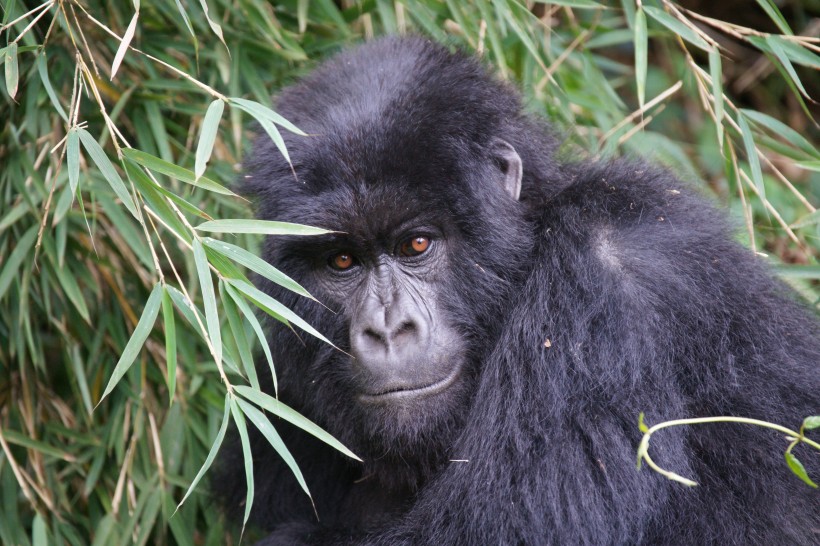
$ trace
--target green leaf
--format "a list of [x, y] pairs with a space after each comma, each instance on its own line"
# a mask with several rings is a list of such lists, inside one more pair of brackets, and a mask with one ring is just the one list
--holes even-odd
[[229, 399], [229, 395], [226, 395], [224, 402], [224, 409], [222, 422], [213, 444], [207, 456], [205, 461], [197, 474], [192, 481], [184, 496], [177, 506], [175, 512], [176, 513], [195, 488], [212, 464], [220, 448], [225, 436], [229, 421], [229, 413], [231, 406]]
[[636, 77], [636, 81], [638, 97], [640, 107], [643, 108], [645, 100], [645, 92], [647, 69], [647, 45], [648, 41], [646, 17], [642, 9], [638, 9], [635, 18], [635, 33], [634, 37]]
[[784, 139], [797, 148], [809, 155], [820, 158], [820, 153], [816, 147], [811, 144], [808, 140], [786, 124], [764, 113], [753, 110], [745, 109], [741, 109], [743, 116], [747, 118], [757, 125], [761, 125], [769, 130], [774, 134]]
[[200, 0], [200, 4], [209, 25], [211, 29], [223, 44], [227, 50], [228, 48], [223, 36], [223, 32], [221, 26], [211, 18], [209, 12], [209, 8], [206, 0]]
[[808, 430], [817, 429], [815, 428], [820, 428], [820, 415], [816, 416], [810, 416], [805, 418], [802, 425], [803, 429]]
[[79, 135], [76, 129], [72, 129], [68, 132], [67, 139], [67, 143], [66, 156], [68, 168], [69, 183], [72, 195], [76, 193], [79, 183], [80, 151]]
[[767, 36], [766, 41], [772, 52], [778, 59], [781, 63], [794, 84], [796, 85], [802, 95], [807, 98], [811, 98], [804, 87], [787, 54], [781, 44], [783, 39], [777, 36]]
[[258, 120], [261, 119], [267, 119], [295, 134], [302, 136], [309, 136], [285, 118], [271, 109], [257, 102], [246, 99], [236, 97], [232, 97], [228, 99], [230, 103], [244, 110]]
[[154, 287], [146, 303], [145, 307], [136, 327], [131, 337], [127, 343], [101, 398], [97, 405], [109, 394], [132, 365], [153, 327], [158, 314], [163, 290], [162, 285], [158, 283]]
[[537, 3], [542, 3], [580, 9], [606, 9], [606, 6], [595, 2], [591, 0], [536, 0]]
[[208, 237], [203, 238], [204, 245], [214, 250], [279, 285], [289, 290], [315, 301], [316, 300], [311, 294], [295, 281], [271, 265], [267, 262], [248, 251], [238, 246], [223, 241], [219, 241]]
[[117, 72], [133, 38], [136, 30], [139, 14], [138, 9], [133, 16], [122, 38], [112, 63], [110, 79], [113, 81]]
[[205, 222], [195, 227], [200, 231], [215, 233], [250, 234], [305, 236], [321, 235], [335, 232], [301, 224], [249, 219], [221, 219]]
[[4, 259], [5, 263], [0, 271], [0, 300], [2, 300], [12, 281], [16, 278], [20, 278], [21, 273], [20, 268], [25, 259], [32, 256], [35, 242], [37, 237], [38, 225], [32, 225], [17, 241], [13, 250]]
[[770, 0], [755, 0], [784, 34], [790, 35], [794, 34], [784, 17], [775, 4]]
[[123, 181], [104, 151], [88, 131], [82, 128], [77, 128], [81, 141], [85, 149], [115, 193], [135, 218], [139, 218], [133, 199]]
[[793, 473], [808, 485], [814, 488], [819, 486], [811, 480], [802, 464], [791, 452], [787, 451], [784, 454], [787, 464]]
[[362, 460], [330, 434], [292, 408], [265, 393], [246, 386], [236, 386], [235, 391], [250, 401], [273, 414], [285, 420], [313, 436], [354, 460], [360, 461]]
[[32, 546], [48, 546], [48, 539], [45, 522], [41, 515], [37, 513], [34, 518], [32, 526]]
[[799, 167], [808, 170], [816, 171], [820, 172], [820, 160], [813, 161], [800, 161], [793, 163]]
[[57, 112], [66, 123], [68, 123], [68, 117], [51, 83], [48, 72], [46, 56], [44, 49], [38, 54], [36, 63], [39, 75], [51, 102]]
[[16, 42], [11, 42], [5, 50], [5, 57], [4, 61], [5, 67], [5, 82], [7, 91], [10, 97], [13, 99], [17, 93], [19, 81], [18, 54], [18, 47]]
[[189, 184], [220, 194], [227, 195], [236, 196], [236, 194], [214, 181], [204, 176], [197, 178], [194, 172], [178, 166], [152, 155], [136, 149], [130, 148], [126, 148], [122, 150], [123, 156], [132, 161], [155, 172], [163, 174], [180, 181]]
[[278, 393], [278, 382], [274, 364], [267, 339], [264, 333], [260, 323], [252, 309], [247, 304], [242, 296], [232, 287], [228, 284], [225, 284], [226, 291], [250, 324], [253, 330], [256, 335], [268, 363], [274, 387], [275, 392]]
[[820, 209], [818, 209], [800, 218], [796, 221], [789, 226], [793, 229], [801, 228], [820, 224]]
[[710, 75], [712, 82], [712, 90], [717, 137], [721, 149], [723, 145], [724, 128], [723, 123], [724, 109], [724, 105], [722, 87], [722, 70], [720, 52], [716, 47], [709, 50], [709, 59]]
[[62, 288], [65, 295], [68, 299], [75, 307], [83, 319], [90, 324], [90, 315], [81, 290], [73, 273], [67, 267], [60, 267], [55, 258], [54, 263], [55, 267], [53, 271]]
[[224, 109], [224, 102], [219, 99], [215, 99], [210, 105], [203, 120], [200, 136], [196, 152], [195, 167], [195, 176], [198, 180], [204, 173], [209, 159], [210, 159], [221, 119]]
[[292, 323], [308, 333], [335, 348], [335, 345], [292, 311], [276, 300], [266, 294], [247, 282], [235, 279], [226, 279], [229, 283], [240, 291], [264, 311], [285, 324]]
[[254, 485], [253, 458], [250, 446], [247, 429], [243, 414], [233, 397], [230, 397], [230, 409], [239, 435], [243, 453], [244, 466], [246, 474], [247, 494], [246, 492], [245, 510], [243, 522], [243, 529], [249, 518], [254, 498]]
[[256, 389], [261, 390], [256, 372], [254, 360], [248, 342], [244, 327], [238, 312], [234, 301], [227, 295], [226, 286], [224, 282], [220, 280], [219, 284], [219, 288], [222, 305], [228, 320], [229, 326], [238, 350], [241, 363], [246, 373], [249, 383]]
[[237, 403], [243, 412], [263, 435], [283, 460], [288, 466], [300, 485], [304, 492], [310, 497], [311, 495], [303, 476], [295, 460], [277, 432], [268, 419], [262, 412], [247, 402], [241, 399], [237, 399]]
[[651, 6], [643, 5], [643, 8], [648, 15], [688, 42], [708, 52], [712, 48], [705, 40], [689, 27], [677, 19], [660, 9]]
[[210, 272], [206, 255], [203, 247], [198, 239], [194, 239], [193, 244], [193, 249], [194, 259], [202, 293], [202, 296], [209, 339], [210, 339], [217, 365], [221, 364], [222, 358], [222, 344], [219, 317], [217, 311], [217, 304]]
[[309, 0], [298, 0], [297, 5], [297, 12], [298, 30], [299, 34], [303, 34], [305, 32], [307, 25], [307, 19], [309, 4]]
[[751, 169], [752, 179], [760, 194], [761, 198], [765, 198], [765, 190], [763, 182], [762, 172], [752, 133], [744, 116], [741, 112], [737, 117], [748, 161]]
[[163, 288], [162, 301], [162, 307], [164, 322], [167, 374], [167, 381], [169, 392], [169, 405], [173, 403], [176, 383], [177, 354], [176, 345], [177, 347], [175, 321], [173, 307], [170, 295], [167, 289]]

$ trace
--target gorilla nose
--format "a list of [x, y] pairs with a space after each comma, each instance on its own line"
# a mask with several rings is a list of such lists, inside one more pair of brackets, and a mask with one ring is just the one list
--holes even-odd
[[396, 357], [400, 359], [409, 351], [421, 341], [420, 329], [416, 321], [410, 318], [406, 318], [393, 324], [378, 324], [374, 321], [364, 326], [354, 335], [352, 340], [354, 352], [361, 356], [376, 356], [380, 357], [389, 356]]

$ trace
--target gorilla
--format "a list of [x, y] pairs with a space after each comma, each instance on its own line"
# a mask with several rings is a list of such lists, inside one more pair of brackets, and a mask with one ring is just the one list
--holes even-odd
[[[667, 429], [653, 436], [651, 455], [660, 465], [700, 483], [690, 488], [636, 465], [640, 412], [651, 423], [686, 417], [745, 416], [797, 427], [804, 417], [820, 413], [820, 327], [816, 315], [798, 303], [750, 250], [733, 242], [730, 227], [701, 196], [663, 169], [635, 160], [567, 160], [548, 124], [525, 113], [516, 90], [493, 77], [477, 60], [417, 37], [381, 39], [339, 54], [275, 98], [275, 109], [311, 136], [286, 135], [292, 169], [267, 136], [259, 138], [245, 166], [245, 192], [255, 200], [258, 218], [314, 225], [335, 231], [318, 237], [268, 237], [263, 257], [307, 288], [324, 306], [260, 279], [261, 288], [296, 311], [336, 344], [335, 348], [276, 323], [269, 324], [269, 342], [279, 374], [279, 397], [337, 437], [365, 461], [356, 462], [284, 422], [274, 421], [307, 480], [316, 509], [261, 434], [251, 439], [256, 476], [252, 522], [269, 534], [262, 544], [600, 545], [665, 544], [820, 544], [820, 494], [792, 475], [782, 457], [788, 441], [767, 429], [733, 423]], [[246, 487], [240, 449], [235, 444], [222, 459], [218, 491], [227, 510], [241, 515]], [[815, 480], [820, 476], [820, 456], [806, 446], [794, 450]]]

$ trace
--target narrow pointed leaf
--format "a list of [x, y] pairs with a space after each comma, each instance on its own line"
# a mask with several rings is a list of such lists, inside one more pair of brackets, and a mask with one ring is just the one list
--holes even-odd
[[177, 355], [176, 352], [176, 332], [173, 306], [169, 292], [163, 288], [162, 301], [162, 308], [164, 321], [167, 375], [167, 381], [169, 392], [169, 404], [173, 404], [176, 382]]
[[72, 194], [76, 194], [77, 188], [79, 183], [80, 149], [79, 136], [76, 128], [69, 131], [67, 138], [67, 146], [66, 155], [68, 170], [69, 182]]
[[748, 124], [743, 114], [740, 114], [737, 121], [741, 131], [741, 134], [748, 161], [751, 169], [752, 179], [762, 199], [765, 195], [765, 190], [763, 182], [762, 172], [754, 140]]
[[236, 245], [206, 237], [203, 240], [204, 245], [215, 250], [233, 261], [242, 265], [277, 284], [289, 290], [308, 298], [316, 300], [311, 294], [295, 281], [277, 269], [261, 258], [256, 256], [252, 253]]
[[231, 333], [234, 339], [242, 366], [246, 373], [249, 382], [256, 390], [261, 390], [257, 375], [253, 358], [248, 342], [244, 327], [234, 302], [226, 293], [225, 283], [220, 280], [219, 285], [220, 296], [223, 308], [227, 317]]
[[247, 282], [235, 279], [227, 279], [227, 281], [250, 299], [263, 310], [278, 320], [288, 323], [292, 323], [308, 333], [334, 347], [336, 346], [292, 311], [276, 300], [266, 294]]
[[333, 233], [332, 231], [305, 225], [292, 223], [260, 220], [248, 219], [222, 219], [202, 223], [196, 227], [197, 230], [214, 233], [253, 234], [276, 235], [311, 236]]
[[46, 55], [43, 50], [38, 54], [36, 63], [39, 75], [51, 102], [57, 112], [66, 123], [68, 123], [68, 117], [51, 83], [48, 72]]
[[267, 440], [283, 460], [288, 466], [300, 485], [304, 492], [310, 497], [310, 493], [306, 483], [297, 463], [279, 435], [267, 417], [259, 410], [247, 402], [241, 399], [237, 399], [237, 402], [242, 411], [251, 421]]
[[19, 81], [18, 54], [18, 47], [16, 42], [12, 42], [5, 50], [5, 58], [4, 62], [5, 66], [5, 82], [7, 91], [10, 97], [13, 99], [17, 93]]
[[31, 257], [37, 235], [37, 226], [33, 225], [18, 239], [14, 248], [10, 253], [3, 258], [4, 263], [0, 263], [0, 301], [2, 299], [14, 279], [22, 277], [20, 268], [26, 257]]
[[295, 134], [302, 136], [308, 136], [307, 134], [285, 118], [271, 109], [257, 102], [237, 97], [230, 97], [229, 102], [244, 110], [256, 119], [267, 119]]
[[195, 167], [195, 176], [197, 180], [204, 174], [208, 161], [211, 156], [217, 133], [224, 109], [224, 102], [219, 99], [215, 99], [210, 105], [203, 120], [201, 130], [200, 136], [196, 152]]
[[206, 255], [203, 247], [198, 239], [194, 239], [193, 244], [194, 259], [202, 293], [203, 304], [205, 312], [206, 323], [209, 337], [215, 353], [214, 357], [217, 361], [220, 365], [222, 358], [222, 344], [219, 317], [217, 311], [217, 304], [210, 272]]
[[709, 56], [710, 76], [712, 80], [712, 89], [717, 137], [719, 145], [722, 149], [724, 132], [723, 121], [724, 107], [722, 87], [722, 69], [720, 53], [716, 47], [709, 50]]
[[178, 166], [145, 152], [131, 148], [126, 148], [122, 150], [123, 156], [132, 161], [155, 172], [163, 174], [180, 181], [189, 184], [220, 194], [227, 195], [236, 196], [236, 194], [218, 183], [204, 176], [197, 178], [193, 171]]
[[308, 433], [347, 456], [358, 461], [362, 460], [327, 432], [292, 408], [270, 396], [264, 393], [246, 386], [236, 386], [235, 389], [237, 393], [271, 413], [287, 421]]
[[647, 71], [647, 45], [648, 41], [646, 15], [642, 9], [638, 9], [635, 18], [635, 36], [634, 40], [635, 48], [635, 67], [637, 91], [639, 102], [639, 106], [643, 108], [645, 100], [645, 91]]
[[245, 511], [243, 521], [243, 529], [249, 518], [254, 498], [254, 483], [253, 460], [246, 424], [242, 411], [237, 404], [235, 399], [231, 396], [230, 403], [230, 409], [239, 435], [243, 453], [244, 469], [245, 467], [247, 489], [245, 507]]
[[123, 36], [112, 63], [110, 80], [113, 80], [119, 68], [133, 38], [136, 30], [139, 14], [138, 10], [133, 16]]
[[252, 309], [247, 304], [242, 296], [232, 287], [228, 284], [225, 284], [225, 289], [251, 326], [256, 335], [268, 363], [275, 391], [278, 395], [278, 382], [272, 355], [267, 340], [260, 323]]
[[123, 352], [106, 387], [106, 388], [97, 405], [109, 394], [132, 365], [153, 327], [156, 320], [161, 302], [162, 290], [162, 285], [157, 283], [154, 287], [146, 303], [145, 307], [136, 327]]
[[224, 403], [224, 410], [222, 422], [220, 428], [208, 454], [205, 461], [189, 487], [183, 498], [177, 506], [175, 512], [179, 509], [196, 487], [199, 482], [212, 464], [220, 448], [226, 433], [229, 421], [229, 413], [231, 405], [227, 394]]
[[138, 217], [137, 210], [131, 195], [122, 179], [107, 156], [104, 151], [90, 133], [84, 129], [77, 128], [82, 143], [87, 152], [115, 193], [134, 217]]

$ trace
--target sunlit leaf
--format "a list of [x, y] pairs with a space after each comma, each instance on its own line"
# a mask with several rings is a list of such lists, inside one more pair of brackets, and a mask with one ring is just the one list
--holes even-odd
[[123, 181], [104, 151], [90, 133], [84, 129], [78, 127], [77, 131], [83, 146], [117, 196], [131, 213], [134, 217], [138, 217], [136, 207], [130, 194]]
[[222, 219], [202, 223], [196, 226], [196, 230], [214, 233], [254, 234], [277, 235], [310, 236], [334, 233], [331, 231], [306, 225], [282, 222], [248, 219]]
[[199, 142], [197, 147], [195, 165], [195, 176], [197, 180], [204, 174], [207, 164], [212, 152], [220, 122], [224, 108], [224, 102], [216, 98], [210, 105], [203, 120], [200, 135]]
[[788, 451], [784, 453], [785, 459], [791, 471], [804, 482], [808, 485], [814, 488], [818, 488], [818, 485], [810, 478], [803, 465], [791, 452]]
[[18, 56], [18, 47], [16, 42], [11, 42], [5, 50], [4, 68], [5, 72], [5, 82], [7, 91], [10, 97], [14, 98], [18, 89], [19, 79]]

